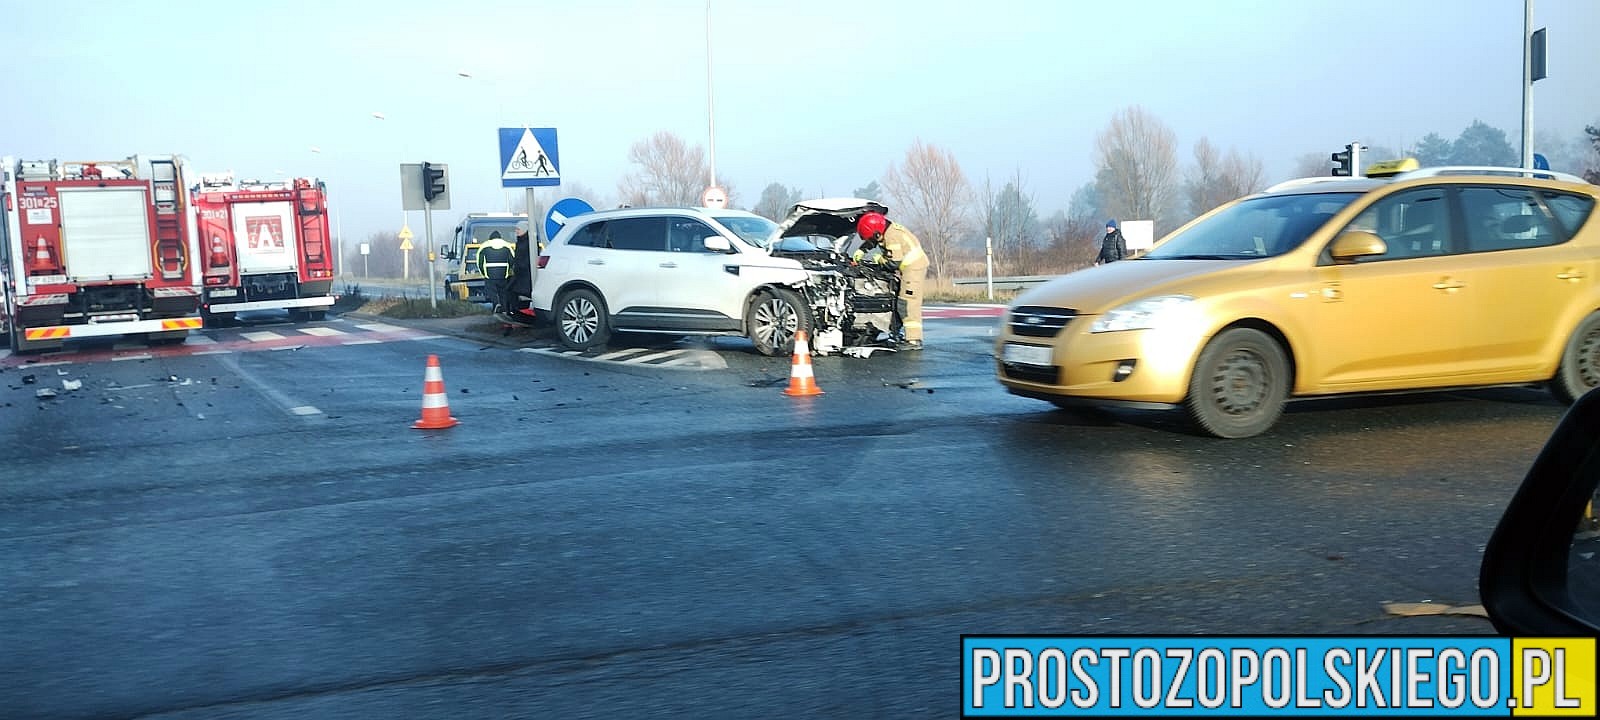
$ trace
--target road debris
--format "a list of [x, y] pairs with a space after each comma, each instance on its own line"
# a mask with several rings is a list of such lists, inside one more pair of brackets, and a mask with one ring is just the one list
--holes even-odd
[[1424, 602], [1414, 603], [1389, 602], [1383, 604], [1383, 609], [1387, 614], [1404, 617], [1432, 616], [1436, 615], [1469, 616], [1488, 618], [1487, 610], [1480, 604], [1455, 606], [1439, 603]]

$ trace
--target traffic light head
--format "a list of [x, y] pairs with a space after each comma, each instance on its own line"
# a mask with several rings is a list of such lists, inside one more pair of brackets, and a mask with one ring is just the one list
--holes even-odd
[[441, 164], [435, 164], [425, 161], [422, 165], [423, 192], [425, 200], [430, 202], [446, 193], [447, 185], [446, 167]]
[[1346, 146], [1345, 151], [1333, 153], [1331, 157], [1332, 162], [1336, 165], [1332, 170], [1332, 176], [1352, 176], [1354, 165], [1350, 146]]

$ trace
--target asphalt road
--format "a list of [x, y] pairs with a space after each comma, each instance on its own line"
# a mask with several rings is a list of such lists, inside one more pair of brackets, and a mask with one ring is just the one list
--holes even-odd
[[[0, 707], [5, 717], [301, 718], [706, 717], [927, 717], [959, 714], [960, 633], [1490, 633], [1488, 621], [1469, 616], [1395, 616], [1383, 603], [1476, 604], [1476, 570], [1494, 521], [1562, 410], [1542, 393], [1517, 390], [1296, 404], [1272, 434], [1239, 442], [1199, 438], [1176, 416], [1159, 413], [1074, 414], [1005, 394], [992, 378], [988, 318], [931, 319], [927, 352], [814, 361], [821, 397], [784, 397], [789, 361], [757, 357], [739, 340], [650, 348], [611, 361], [563, 357], [523, 330], [503, 336], [482, 320], [414, 326], [346, 317], [297, 327], [269, 319], [196, 337], [181, 349], [86, 345], [64, 355], [0, 359]], [[417, 431], [425, 359], [440, 358], [455, 429]], [[683, 350], [680, 366], [625, 360]]]

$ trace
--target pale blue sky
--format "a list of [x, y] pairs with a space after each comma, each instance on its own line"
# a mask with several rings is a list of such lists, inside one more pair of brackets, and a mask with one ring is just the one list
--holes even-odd
[[[1351, 140], [1395, 147], [1435, 130], [1451, 139], [1476, 118], [1502, 128], [1516, 141], [1520, 125], [1522, 0], [1076, 1], [712, 1], [718, 168], [748, 207], [770, 181], [799, 187], [808, 195], [840, 195], [880, 177], [916, 138], [952, 150], [975, 183], [1019, 172], [1043, 214], [1065, 206], [1071, 192], [1092, 177], [1094, 138], [1119, 108], [1140, 103], [1176, 130], [1184, 163], [1199, 136], [1262, 157], [1270, 180], [1283, 179], [1302, 153], [1335, 151]], [[0, 154], [81, 159], [180, 151], [202, 171], [231, 169], [244, 176], [317, 175], [328, 180], [352, 240], [399, 224], [398, 163], [427, 159], [451, 164], [453, 210], [436, 216], [436, 231], [446, 231], [463, 211], [505, 209], [498, 181], [496, 126], [557, 127], [563, 174], [614, 200], [630, 144], [662, 129], [706, 143], [705, 0], [458, 2], [59, 2], [9, 3], [0, 35], [13, 60], [0, 78]], [[1535, 85], [1535, 128], [1573, 137], [1600, 116], [1600, 0], [1535, 0], [1535, 27], [1550, 27], [1549, 78]]]

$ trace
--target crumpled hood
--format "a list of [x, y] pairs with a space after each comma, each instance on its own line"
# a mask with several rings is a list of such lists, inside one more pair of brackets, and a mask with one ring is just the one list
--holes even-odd
[[1177, 293], [1193, 293], [1208, 276], [1226, 269], [1234, 271], [1228, 275], [1230, 284], [1236, 284], [1240, 278], [1238, 270], [1261, 261], [1219, 260], [1157, 260], [1132, 259], [1105, 264], [1071, 273], [1019, 294], [1012, 306], [1031, 305], [1070, 308], [1082, 315], [1099, 315], [1125, 303], [1152, 296]]
[[827, 198], [801, 202], [793, 206], [778, 227], [776, 238], [815, 235], [839, 238], [854, 234], [858, 217], [868, 212], [888, 213], [887, 206], [874, 201], [857, 198]]

